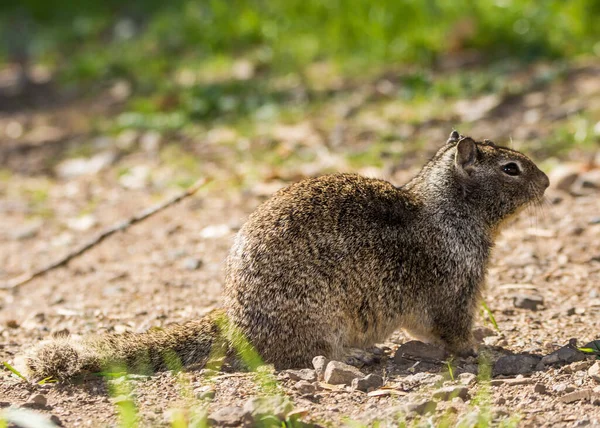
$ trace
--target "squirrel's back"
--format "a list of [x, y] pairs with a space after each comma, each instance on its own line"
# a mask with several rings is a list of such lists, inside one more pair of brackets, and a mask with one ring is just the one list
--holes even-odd
[[[352, 174], [334, 174], [301, 181], [281, 190], [256, 210], [238, 233], [229, 255], [226, 270], [226, 309], [229, 317], [253, 342], [267, 361], [271, 361], [282, 367], [307, 365], [315, 355], [338, 356], [346, 346], [362, 346], [395, 330], [396, 323], [386, 322], [388, 317], [383, 315], [386, 303], [395, 300], [386, 290], [385, 277], [397, 276], [392, 246], [400, 242], [399, 238], [415, 218], [416, 204], [408, 193], [388, 182]], [[282, 341], [287, 344], [284, 352], [279, 348]], [[394, 309], [392, 317], [397, 319], [398, 311]]]

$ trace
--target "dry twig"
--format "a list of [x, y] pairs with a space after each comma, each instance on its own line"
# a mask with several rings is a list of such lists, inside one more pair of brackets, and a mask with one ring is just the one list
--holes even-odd
[[133, 225], [140, 222], [196, 193], [202, 187], [211, 180], [204, 178], [198, 181], [183, 192], [175, 196], [170, 199], [143, 211], [129, 218], [106, 229], [88, 242], [73, 250], [61, 258], [40, 269], [27, 273], [8, 281], [8, 283], [0, 287], [2, 289], [14, 289], [29, 282], [34, 279], [52, 270], [65, 265], [70, 261], [88, 251], [116, 232], [124, 231]]

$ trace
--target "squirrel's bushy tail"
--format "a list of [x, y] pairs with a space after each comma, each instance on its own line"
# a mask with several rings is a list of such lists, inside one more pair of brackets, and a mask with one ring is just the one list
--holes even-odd
[[59, 338], [40, 344], [29, 351], [23, 362], [30, 377], [35, 379], [52, 378], [63, 380], [88, 372], [113, 371], [122, 371], [147, 374], [162, 370], [176, 370], [184, 367], [204, 365], [210, 357], [224, 357], [227, 353], [228, 347], [221, 329], [221, 320], [225, 318], [224, 310], [214, 310], [202, 319], [162, 328], [154, 328], [142, 333], [110, 334], [86, 337], [80, 340], [69, 338]]

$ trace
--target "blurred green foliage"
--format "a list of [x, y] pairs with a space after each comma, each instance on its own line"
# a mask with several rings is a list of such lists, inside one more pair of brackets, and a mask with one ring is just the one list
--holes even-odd
[[525, 60], [542, 57], [567, 57], [592, 51], [600, 38], [600, 3], [596, 0], [454, 0], [384, 0], [375, 2], [368, 0], [216, 0], [182, 1], [134, 0], [127, 2], [112, 0], [78, 2], [73, 0], [23, 0], [0, 3], [0, 23], [4, 37], [3, 55], [7, 57], [19, 49], [60, 67], [69, 81], [122, 76], [133, 78], [140, 84], [155, 85], [156, 76], [168, 72], [182, 63], [199, 64], [218, 57], [249, 58], [268, 69], [283, 72], [300, 69], [307, 64], [320, 60], [338, 60], [351, 70], [358, 65], [404, 63], [432, 64], [443, 54], [472, 49], [485, 53], [488, 61], [513, 56]]
[[[116, 134], [125, 129], [154, 130], [164, 133], [176, 131], [193, 137], [204, 124], [216, 122], [235, 128], [241, 136], [256, 135], [260, 124], [293, 122], [312, 113], [320, 117], [324, 127], [331, 126], [338, 119], [323, 115], [323, 105], [344, 104], [359, 86], [386, 71], [394, 83], [386, 96], [412, 105], [412, 110], [401, 118], [404, 123], [419, 123], [434, 118], [447, 117], [443, 110], [448, 101], [490, 93], [517, 94], [563, 77], [570, 61], [579, 56], [600, 56], [600, 0], [380, 0], [173, 0], [89, 1], [61, 0], [0, 2], [0, 61], [43, 63], [63, 85], [106, 88], [105, 82], [126, 82], [125, 106], [112, 118], [97, 121], [98, 131]], [[544, 148], [553, 147], [552, 153], [571, 147], [576, 135], [591, 135], [592, 119], [564, 124]], [[554, 59], [552, 67], [532, 73], [529, 79], [514, 79], [515, 71], [528, 61]], [[378, 156], [376, 148], [363, 148], [350, 163], [361, 164]], [[456, 67], [461, 61], [483, 67]], [[270, 151], [267, 140], [264, 151]]]

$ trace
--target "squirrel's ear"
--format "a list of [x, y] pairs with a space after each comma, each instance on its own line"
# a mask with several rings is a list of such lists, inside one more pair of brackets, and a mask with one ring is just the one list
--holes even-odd
[[453, 130], [450, 134], [449, 139], [448, 137], [447, 143], [456, 142], [458, 142], [460, 138], [460, 135], [458, 131], [457, 130]]
[[468, 137], [466, 137], [459, 141], [456, 147], [455, 163], [458, 169], [467, 173], [469, 173], [469, 171], [475, 162], [477, 157], [477, 148], [476, 144], [474, 140]]

